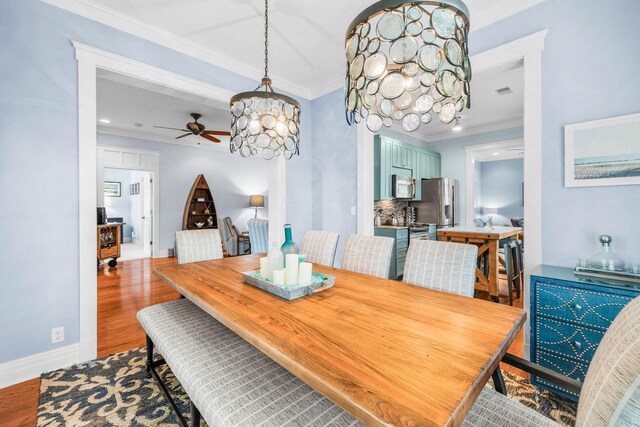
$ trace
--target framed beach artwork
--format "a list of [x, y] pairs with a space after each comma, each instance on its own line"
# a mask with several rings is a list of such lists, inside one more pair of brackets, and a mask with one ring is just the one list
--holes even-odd
[[104, 196], [107, 197], [121, 197], [121, 184], [120, 182], [108, 181], [104, 181]]
[[565, 126], [565, 187], [571, 187], [624, 185], [640, 184], [640, 113], [570, 125]]

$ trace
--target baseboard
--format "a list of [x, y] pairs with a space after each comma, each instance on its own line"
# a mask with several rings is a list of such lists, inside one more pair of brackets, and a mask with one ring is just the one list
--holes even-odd
[[0, 364], [0, 388], [6, 387], [38, 377], [43, 373], [62, 368], [68, 367], [79, 361], [79, 343], [71, 345], [14, 360]]
[[167, 258], [169, 257], [168, 250], [160, 250], [155, 252], [153, 258]]
[[123, 243], [132, 243], [133, 241], [131, 237], [123, 237]]

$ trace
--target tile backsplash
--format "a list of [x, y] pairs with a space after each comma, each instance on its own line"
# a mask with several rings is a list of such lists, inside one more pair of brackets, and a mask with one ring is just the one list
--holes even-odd
[[391, 222], [392, 215], [396, 215], [400, 221], [400, 225], [404, 225], [405, 219], [405, 213], [404, 209], [408, 206], [408, 201], [384, 200], [374, 202], [374, 215], [379, 211], [377, 210], [382, 210], [381, 215], [383, 225], [389, 225]]

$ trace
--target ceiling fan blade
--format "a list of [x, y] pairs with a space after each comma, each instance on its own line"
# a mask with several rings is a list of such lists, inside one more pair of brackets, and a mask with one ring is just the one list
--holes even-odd
[[210, 130], [206, 130], [202, 133], [212, 135], [229, 136], [231, 135], [230, 132], [222, 131]]
[[157, 126], [154, 125], [153, 127], [156, 128], [167, 129], [171, 130], [175, 130], [187, 132], [191, 132], [187, 129], [182, 129], [169, 127]]
[[212, 136], [204, 134], [203, 134], [200, 136], [215, 143], [217, 143], [221, 142], [220, 140]]
[[192, 135], [192, 133], [190, 132], [185, 134], [184, 134], [175, 138], [176, 139], [184, 138], [184, 137]]

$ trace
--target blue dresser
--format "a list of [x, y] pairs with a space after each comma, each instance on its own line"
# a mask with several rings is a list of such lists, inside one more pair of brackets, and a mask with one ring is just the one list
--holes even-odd
[[[531, 357], [533, 362], [583, 382], [598, 345], [614, 318], [631, 299], [640, 295], [640, 286], [618, 281], [592, 278], [574, 275], [572, 268], [543, 266], [531, 275]], [[576, 401], [578, 396], [543, 379], [532, 376], [532, 384], [544, 388]]]

